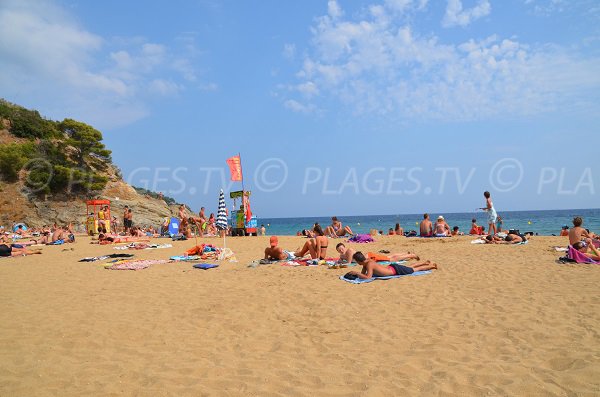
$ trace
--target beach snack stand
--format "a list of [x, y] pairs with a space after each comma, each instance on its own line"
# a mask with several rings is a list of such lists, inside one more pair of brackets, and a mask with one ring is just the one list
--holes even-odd
[[[242, 191], [238, 191], [230, 192], [230, 198], [233, 199], [233, 205], [234, 209], [231, 211], [230, 220], [231, 232], [232, 236], [236, 236], [257, 235], [257, 217], [253, 215], [250, 209], [250, 201], [251, 191], [240, 190]], [[240, 206], [238, 208], [238, 202], [241, 202]]]
[[[87, 200], [86, 203], [86, 216], [87, 214], [86, 229], [88, 234], [91, 235], [98, 233], [99, 220], [104, 221], [104, 226], [107, 232], [110, 233], [111, 223], [110, 200]], [[104, 206], [108, 207], [107, 211], [104, 211]]]

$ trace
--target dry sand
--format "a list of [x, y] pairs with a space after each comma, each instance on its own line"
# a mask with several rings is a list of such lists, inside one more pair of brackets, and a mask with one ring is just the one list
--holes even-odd
[[[83, 237], [74, 245], [43, 248], [43, 255], [0, 260], [0, 396], [222, 395], [299, 396], [459, 395], [600, 396], [600, 265], [560, 265], [554, 262], [560, 255], [549, 248], [566, 242], [564, 238], [536, 237], [526, 246], [495, 246], [471, 245], [469, 237], [435, 241], [381, 236], [375, 244], [355, 245], [364, 251], [413, 251], [440, 264], [440, 269], [429, 275], [354, 285], [338, 280], [347, 269], [271, 265], [248, 269], [248, 262], [261, 257], [269, 237], [228, 238], [239, 260], [208, 271], [193, 270], [188, 263], [161, 264], [141, 271], [108, 271], [99, 263], [77, 263], [81, 257], [117, 252], [109, 246], [93, 246]], [[194, 241], [176, 242], [173, 249], [135, 252], [137, 258], [166, 258], [194, 245]], [[281, 237], [280, 245], [293, 250], [306, 240], [299, 237]], [[221, 239], [202, 240], [221, 245]], [[330, 242], [330, 256], [336, 242]]]

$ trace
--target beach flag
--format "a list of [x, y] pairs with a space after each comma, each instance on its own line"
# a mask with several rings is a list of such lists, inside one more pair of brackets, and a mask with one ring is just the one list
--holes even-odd
[[230, 170], [231, 177], [231, 181], [242, 181], [242, 177], [241, 160], [239, 155], [228, 158], [226, 161], [229, 166]]
[[247, 223], [251, 220], [252, 216], [252, 214], [248, 197], [245, 193], [243, 196], [243, 206], [245, 213], [246, 223]]
[[228, 222], [227, 219], [225, 199], [223, 189], [221, 189], [220, 192], [218, 206], [218, 211], [215, 225], [218, 229], [222, 230], [226, 230]]

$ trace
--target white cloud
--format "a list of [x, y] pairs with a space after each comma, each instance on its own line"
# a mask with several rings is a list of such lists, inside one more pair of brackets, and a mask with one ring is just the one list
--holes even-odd
[[443, 27], [462, 26], [467, 26], [472, 22], [482, 17], [489, 15], [491, 11], [491, 6], [488, 0], [479, 0], [476, 6], [468, 9], [464, 9], [461, 0], [448, 0], [445, 14], [442, 23]]
[[296, 48], [294, 44], [290, 44], [286, 43], [284, 46], [283, 53], [284, 58], [288, 59], [289, 60], [293, 60], [295, 57]]
[[600, 57], [580, 54], [573, 50], [550, 45], [528, 45], [513, 39], [504, 39], [494, 35], [481, 39], [472, 39], [454, 44], [443, 43], [435, 34], [421, 35], [410, 25], [391, 18], [381, 18], [371, 15], [355, 21], [342, 18], [335, 21], [327, 16], [318, 19], [312, 29], [313, 39], [301, 69], [296, 75], [298, 81], [283, 95], [284, 107], [296, 111], [321, 111], [334, 100], [355, 113], [385, 115], [392, 118], [415, 119], [471, 120], [498, 117], [516, 117], [565, 109], [598, 111], [598, 106], [593, 97], [600, 87]]
[[311, 113], [314, 109], [315, 108], [311, 105], [306, 105], [302, 104], [299, 102], [292, 99], [284, 101], [284, 105], [285, 107], [295, 112], [302, 113]]
[[140, 37], [122, 38], [108, 40], [87, 30], [75, 22], [75, 18], [51, 0], [3, 0], [0, 4], [0, 91], [5, 98], [26, 106], [38, 108], [43, 113], [55, 118], [69, 117], [78, 118], [99, 128], [110, 128], [130, 123], [148, 114], [148, 99], [145, 94], [149, 92], [157, 96], [174, 94], [184, 88], [177, 80], [195, 81], [194, 70], [188, 59], [162, 44], [152, 43]]

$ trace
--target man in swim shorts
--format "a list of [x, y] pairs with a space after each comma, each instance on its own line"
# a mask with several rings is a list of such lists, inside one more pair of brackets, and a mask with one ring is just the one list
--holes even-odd
[[353, 260], [363, 267], [361, 273], [353, 272], [348, 273], [362, 279], [368, 279], [374, 277], [380, 277], [411, 274], [415, 271], [422, 271], [426, 270], [437, 269], [437, 264], [428, 261], [419, 263], [412, 264], [408, 266], [392, 263], [389, 265], [381, 265], [373, 260], [366, 258], [362, 252], [358, 251], [353, 256]]
[[426, 213], [423, 215], [424, 219], [420, 224], [420, 236], [423, 237], [431, 237], [433, 234], [433, 227], [432, 223], [429, 218], [429, 214]]
[[278, 240], [277, 236], [270, 236], [270, 246], [265, 249], [265, 255], [264, 259], [273, 261], [282, 260], [290, 260], [294, 259], [294, 255], [291, 253], [282, 249], [282, 248], [278, 246]]

